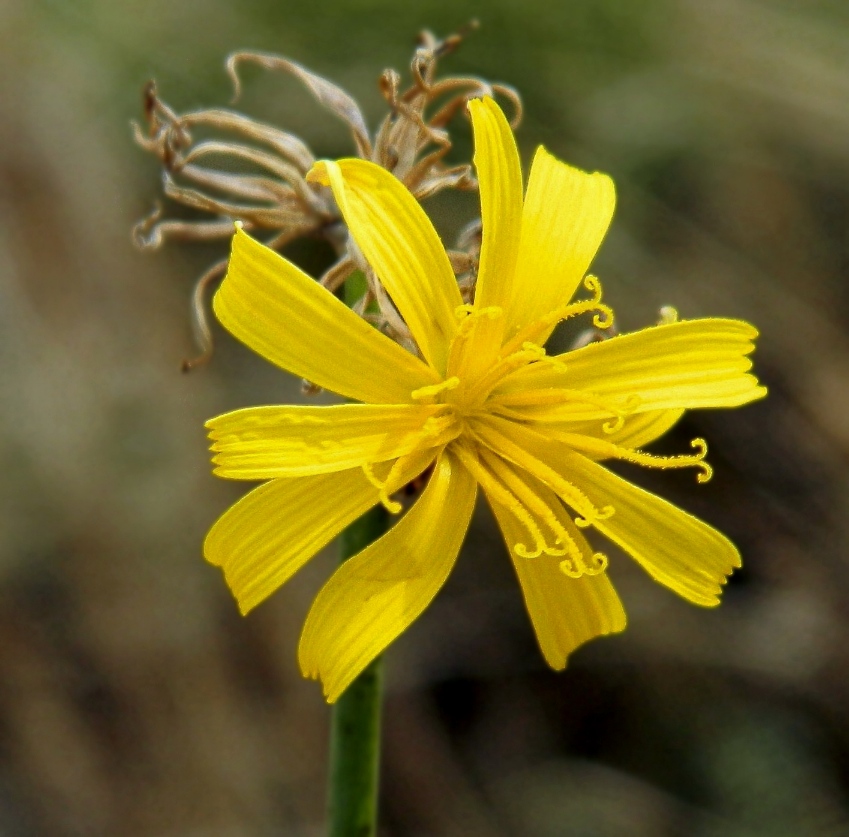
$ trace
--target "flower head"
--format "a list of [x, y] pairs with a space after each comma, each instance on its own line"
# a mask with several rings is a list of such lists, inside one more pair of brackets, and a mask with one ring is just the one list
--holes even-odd
[[[361, 670], [420, 615], [445, 581], [461, 547], [479, 487], [493, 510], [516, 570], [542, 652], [553, 669], [563, 668], [571, 651], [593, 637], [624, 629], [625, 613], [606, 572], [607, 557], [591, 548], [582, 531], [592, 527], [632, 555], [650, 575], [696, 605], [716, 605], [725, 579], [741, 561], [733, 544], [713, 528], [606, 469], [601, 461], [615, 458], [654, 468], [695, 467], [701, 481], [711, 476], [703, 440], [693, 440], [693, 452], [677, 457], [656, 457], [641, 449], [669, 429], [687, 408], [736, 407], [766, 394], [749, 371], [755, 329], [743, 321], [719, 319], [670, 322], [550, 357], [543, 346], [558, 322], [588, 312], [602, 328], [612, 320], [597, 279], [585, 275], [613, 215], [614, 187], [608, 176], [577, 171], [538, 149], [524, 197], [517, 149], [507, 119], [490, 97], [470, 102], [481, 202], [483, 235], [474, 303], [464, 304], [446, 253], [432, 225], [410, 192], [386, 170], [360, 158], [318, 163], [307, 179], [330, 186], [348, 228], [414, 337], [419, 354], [412, 354], [372, 327], [292, 264], [238, 230], [227, 276], [213, 303], [219, 319], [234, 335], [272, 362], [358, 403], [329, 406], [271, 406], [240, 410], [209, 421], [216, 474], [224, 477], [266, 481], [226, 512], [211, 529], [205, 544], [206, 559], [220, 566], [244, 613], [262, 601], [353, 520], [379, 502], [398, 513], [393, 493], [429, 468], [433, 471], [420, 498], [389, 532], [339, 568], [314, 601], [300, 641], [299, 658], [304, 675], [321, 678], [328, 700], [334, 701]], [[583, 285], [590, 298], [570, 301]]]

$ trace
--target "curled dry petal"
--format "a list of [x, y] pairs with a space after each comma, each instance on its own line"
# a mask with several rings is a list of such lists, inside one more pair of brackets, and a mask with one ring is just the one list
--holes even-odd
[[133, 229], [133, 241], [140, 250], [157, 249], [167, 240], [178, 240], [209, 241], [228, 238], [232, 235], [233, 227], [231, 220], [186, 222], [173, 220], [161, 221], [162, 209], [158, 205], [151, 214], [136, 224]]
[[364, 157], [369, 157], [371, 153], [371, 144], [367, 127], [359, 107], [350, 95], [340, 88], [322, 77], [307, 70], [295, 62], [272, 54], [257, 52], [236, 52], [229, 56], [226, 63], [226, 68], [234, 86], [234, 99], [238, 99], [241, 92], [241, 83], [238, 73], [238, 66], [242, 63], [255, 63], [267, 69], [282, 70], [291, 74], [303, 82], [319, 103], [338, 116], [351, 128], [358, 151]]
[[303, 173], [309, 170], [315, 162], [315, 158], [307, 146], [296, 136], [236, 112], [223, 109], [212, 109], [187, 113], [180, 117], [180, 122], [187, 127], [202, 125], [221, 130], [228, 130], [240, 133], [249, 139], [267, 144], [282, 157], [290, 161]]

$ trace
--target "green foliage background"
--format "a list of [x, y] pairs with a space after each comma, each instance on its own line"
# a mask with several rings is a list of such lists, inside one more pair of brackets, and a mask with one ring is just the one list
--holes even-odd
[[[537, 652], [502, 545], [485, 509], [481, 509], [456, 573], [432, 608], [390, 651], [382, 807], [384, 835], [813, 837], [849, 834], [849, 478], [849, 9], [844, 2], [769, 0], [604, 0], [388, 3], [384, 0], [324, 3], [6, 0], [0, 7], [0, 584], [0, 835], [162, 837], [322, 833], [328, 712], [315, 685], [300, 680], [294, 660], [298, 631], [311, 598], [336, 561], [328, 551], [248, 620], [240, 620], [217, 572], [201, 562], [200, 543], [209, 524], [243, 489], [209, 477], [202, 420], [229, 408], [296, 398], [297, 386], [218, 331], [219, 351], [211, 368], [181, 377], [178, 363], [193, 351], [186, 312], [192, 281], [221, 251], [213, 246], [171, 247], [149, 256], [132, 249], [128, 230], [158, 196], [158, 169], [131, 141], [128, 120], [141, 117], [140, 89], [153, 76], [166, 100], [180, 110], [225, 103], [230, 95], [222, 58], [237, 47], [278, 51], [345, 85], [374, 123], [383, 112], [375, 81], [385, 66], [406, 70], [415, 34], [423, 26], [445, 35], [476, 15], [483, 25], [443, 69], [511, 83], [522, 92], [527, 114], [519, 135], [524, 161], [541, 142], [562, 159], [613, 174], [620, 198], [615, 224], [595, 267], [626, 331], [654, 321], [660, 306], [673, 303], [684, 317], [722, 315], [749, 318], [763, 331], [756, 366], [772, 392], [767, 400], [745, 410], [689, 416], [664, 444], [672, 451], [699, 434], [708, 437], [717, 476], [704, 488], [682, 474], [635, 474], [635, 478], [717, 525], [739, 544], [746, 560], [717, 612], [693, 609], [649, 581], [622, 556], [613, 555], [613, 575], [630, 615], [629, 631], [579, 650], [565, 674], [550, 673]], [[241, 107], [303, 136], [320, 155], [349, 154], [346, 132], [290, 79], [253, 72]], [[474, 212], [474, 200], [438, 200], [429, 207], [446, 234]], [[295, 255], [317, 269], [327, 254], [300, 248]], [[457, 157], [469, 155], [468, 129], [459, 124]]]

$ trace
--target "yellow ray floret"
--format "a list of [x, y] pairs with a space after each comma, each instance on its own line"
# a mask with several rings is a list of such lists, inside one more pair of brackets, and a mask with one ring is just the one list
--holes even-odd
[[315, 600], [306, 621], [299, 648], [299, 659], [305, 675], [322, 679], [328, 700], [333, 702], [365, 666], [412, 623], [431, 601], [445, 581], [455, 560], [471, 517], [476, 494], [476, 483], [449, 453], [438, 460], [433, 476], [418, 503], [393, 529], [339, 568]]
[[302, 406], [272, 406], [242, 409], [220, 416], [207, 422], [216, 474], [225, 478], [257, 480], [301, 476], [338, 471], [397, 458], [417, 450], [446, 444], [459, 434], [460, 428], [455, 416], [443, 405], [410, 404], [393, 406], [381, 405], [348, 404], [322, 407]]
[[259, 354], [282, 368], [335, 393], [358, 401], [386, 404], [398, 404], [408, 402], [410, 390], [440, 381], [437, 373], [356, 315], [328, 291], [292, 264], [239, 229], [234, 237], [227, 275], [213, 302], [214, 311], [222, 324], [235, 336]]
[[388, 292], [413, 334], [424, 357], [440, 372], [444, 372], [449, 343], [458, 329], [454, 311], [463, 303], [449, 260], [433, 227], [405, 187], [386, 170], [360, 159], [347, 159], [336, 162], [326, 161], [317, 165], [308, 176], [309, 180], [330, 185], [353, 237]]

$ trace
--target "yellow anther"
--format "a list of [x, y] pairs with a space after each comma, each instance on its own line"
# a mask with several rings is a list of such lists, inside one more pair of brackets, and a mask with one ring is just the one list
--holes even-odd
[[496, 386], [509, 374], [525, 366], [529, 363], [546, 357], [545, 350], [531, 342], [526, 342], [521, 350], [517, 350], [502, 356], [498, 361], [476, 384], [471, 393], [471, 397], [482, 402]]
[[498, 429], [498, 424], [506, 424], [505, 420], [491, 416], [485, 423], [481, 422], [471, 429], [472, 434], [489, 448], [499, 450], [501, 456], [508, 457], [526, 470], [533, 473], [534, 477], [552, 490], [561, 500], [579, 513], [591, 516], [595, 519], [600, 513], [586, 494], [575, 485], [567, 480], [544, 462], [531, 455]]
[[426, 386], [413, 391], [410, 396], [415, 400], [425, 400], [431, 398], [435, 398], [443, 392], [456, 389], [460, 384], [460, 378], [453, 376], [437, 384]]
[[540, 548], [543, 554], [553, 557], [561, 557], [567, 554], [580, 561], [580, 549], [558, 518], [555, 512], [523, 478], [519, 476], [513, 468], [492, 452], [485, 450], [480, 454], [493, 475], [498, 478], [525, 509], [544, 523], [554, 537], [554, 546], [546, 543], [538, 526], [537, 552], [532, 556], [526, 555], [524, 550], [514, 549], [522, 557], [538, 557]]
[[539, 361], [550, 365], [564, 372], [567, 372], [567, 365], [561, 358], [549, 356], [543, 346], [531, 341], [525, 341], [522, 345], [521, 350], [507, 357], [517, 357], [524, 361], [529, 362]]

